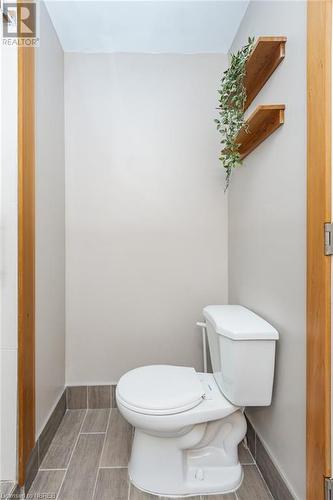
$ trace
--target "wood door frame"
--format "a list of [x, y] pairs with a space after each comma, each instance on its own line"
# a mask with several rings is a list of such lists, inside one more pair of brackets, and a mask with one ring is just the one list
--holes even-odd
[[331, 95], [332, 91], [331, 66], [332, 10], [331, 0], [308, 0], [307, 9], [307, 425], [306, 441], [307, 481], [307, 500], [316, 500], [324, 498], [324, 477], [331, 477], [331, 257], [324, 256], [324, 222], [331, 222]]
[[18, 484], [23, 485], [26, 479], [26, 471], [32, 450], [35, 445], [35, 52], [34, 48], [18, 47], [18, 54], [18, 437], [19, 441], [18, 452]]

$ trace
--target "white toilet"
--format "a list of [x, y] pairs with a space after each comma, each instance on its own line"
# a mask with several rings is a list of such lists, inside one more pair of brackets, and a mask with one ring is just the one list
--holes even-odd
[[116, 392], [118, 408], [126, 420], [135, 427], [129, 470], [130, 479], [137, 488], [152, 494], [163, 496], [190, 496], [228, 493], [236, 490], [242, 482], [243, 474], [238, 458], [238, 445], [246, 433], [246, 422], [243, 412], [245, 406], [268, 406], [271, 402], [275, 355], [275, 344], [279, 334], [270, 324], [246, 308], [236, 305], [215, 305], [204, 308], [213, 374], [197, 373], [194, 368], [168, 365], [155, 365], [138, 368], [126, 373], [119, 381]]

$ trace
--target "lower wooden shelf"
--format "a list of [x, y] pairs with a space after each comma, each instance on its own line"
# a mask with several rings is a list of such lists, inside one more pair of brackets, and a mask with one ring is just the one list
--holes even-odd
[[237, 136], [236, 142], [240, 144], [239, 151], [241, 155], [241, 159], [243, 159], [257, 147], [262, 142], [278, 128], [284, 123], [284, 117], [285, 105], [279, 104], [281, 105], [259, 105], [246, 121], [247, 126], [242, 129]]

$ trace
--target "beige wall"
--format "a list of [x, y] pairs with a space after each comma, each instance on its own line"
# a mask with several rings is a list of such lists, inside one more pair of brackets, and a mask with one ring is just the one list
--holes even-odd
[[88, 55], [66, 53], [65, 58], [66, 188], [66, 380], [68, 384], [116, 382], [124, 372], [137, 366], [152, 363], [168, 363], [190, 365], [202, 369], [201, 332], [194, 324], [201, 316], [202, 306], [211, 303], [225, 303], [227, 299], [227, 200], [223, 193], [224, 177], [218, 163], [218, 137], [213, 121], [215, 114], [218, 81], [225, 67], [226, 57], [222, 55], [171, 56], [167, 55]]
[[64, 166], [64, 89], [63, 77], [64, 55], [44, 4], [40, 5], [40, 46], [37, 50], [36, 69], [36, 397], [37, 407], [36, 430], [38, 436], [64, 388], [65, 376], [65, 199]]
[[275, 462], [298, 498], [305, 500], [305, 330], [306, 222], [306, 4], [302, 2], [254, 2], [250, 3], [233, 46], [233, 51], [246, 42], [248, 36], [271, 35], [284, 35], [288, 37], [285, 60], [276, 71], [254, 102], [252, 108], [258, 104], [286, 103], [286, 121], [283, 127], [261, 145], [245, 160], [244, 165], [233, 177], [229, 195], [229, 299], [231, 303], [240, 303], [254, 310], [275, 326], [280, 332], [277, 357], [275, 387], [272, 407], [247, 410], [250, 418]]

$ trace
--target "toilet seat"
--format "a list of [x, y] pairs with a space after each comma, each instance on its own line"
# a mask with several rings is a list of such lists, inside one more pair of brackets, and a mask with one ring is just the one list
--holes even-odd
[[240, 409], [229, 402], [221, 392], [212, 373], [195, 373], [204, 389], [205, 394], [196, 406], [182, 411], [178, 408], [176, 412], [167, 414], [162, 412], [158, 413], [154, 412], [149, 413], [149, 410], [134, 406], [123, 400], [120, 395], [119, 388], [122, 389], [122, 377], [116, 387], [116, 396], [118, 407], [120, 411], [127, 421], [131, 423], [133, 427], [143, 429], [148, 433], [159, 433], [162, 435], [168, 435], [171, 433], [177, 433], [187, 427], [201, 423], [205, 423], [223, 418], [236, 412]]
[[205, 388], [194, 368], [188, 367], [165, 365], [152, 365], [138, 368], [127, 372], [120, 380], [117, 387], [117, 398], [122, 405], [133, 411], [147, 415], [170, 415], [187, 411], [197, 406], [202, 402], [205, 395]]

